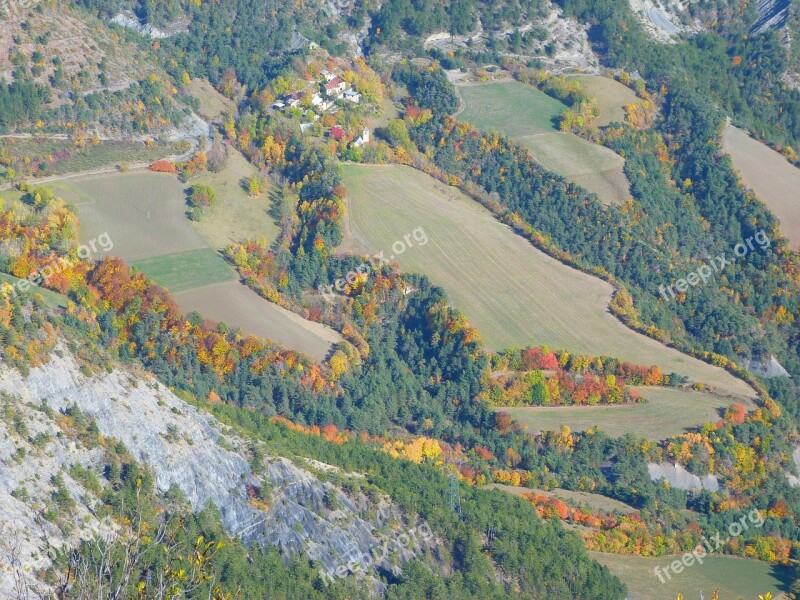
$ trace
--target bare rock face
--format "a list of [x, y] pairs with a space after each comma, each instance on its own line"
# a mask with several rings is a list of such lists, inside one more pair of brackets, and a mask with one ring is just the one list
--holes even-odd
[[665, 478], [672, 487], [688, 491], [695, 490], [719, 491], [720, 487], [716, 476], [710, 474], [702, 478], [688, 472], [685, 468], [678, 464], [664, 463], [659, 464], [655, 463], [648, 463], [648, 470], [652, 481], [658, 481]]
[[[423, 45], [426, 50], [434, 48], [446, 53], [460, 49], [485, 49], [492, 37], [509, 37], [517, 31], [524, 34], [534, 29], [546, 32], [546, 37], [532, 41], [530, 48], [517, 52], [505, 51], [504, 55], [514, 59], [538, 59], [546, 69], [554, 73], [571, 72], [600, 73], [600, 62], [589, 41], [588, 31], [589, 26], [572, 18], [565, 17], [562, 10], [555, 3], [549, 2], [542, 9], [541, 14], [530, 17], [529, 22], [518, 28], [509, 28], [503, 31], [485, 31], [479, 19], [476, 31], [466, 35], [453, 35], [446, 31], [437, 32], [430, 35], [424, 40]], [[546, 52], [547, 47], [551, 49], [550, 53]]]
[[774, 356], [770, 355], [759, 359], [755, 358], [750, 359], [747, 365], [747, 368], [750, 372], [765, 378], [782, 377], [789, 377], [789, 373], [785, 369]]
[[632, 11], [636, 14], [645, 29], [655, 40], [667, 43], [672, 42], [678, 36], [682, 34], [690, 34], [702, 30], [702, 26], [690, 17], [688, 9], [688, 3], [677, 0], [629, 0]]
[[[792, 457], [795, 465], [798, 472], [800, 472], [800, 445], [794, 451]], [[791, 474], [787, 474], [787, 478], [789, 482], [789, 484], [793, 487], [800, 485], [800, 479], [796, 476]]]
[[119, 13], [112, 18], [111, 22], [131, 30], [135, 31], [141, 35], [153, 39], [165, 39], [184, 32], [188, 31], [188, 19], [182, 19], [177, 22], [172, 24], [165, 29], [160, 29], [148, 23], [141, 21], [132, 14]]
[[759, 33], [770, 30], [775, 31], [779, 31], [784, 29], [787, 23], [790, 7], [790, 0], [759, 0], [758, 7], [758, 18], [752, 27], [753, 33]]
[[[47, 548], [74, 542], [109, 527], [92, 516], [91, 507], [99, 500], [65, 475], [70, 495], [77, 501], [76, 520], [85, 524], [68, 534], [37, 516], [37, 509], [52, 495], [51, 475], [77, 462], [90, 465], [102, 458], [62, 437], [54, 419], [33, 408], [45, 401], [56, 414], [74, 404], [88, 417], [94, 418], [101, 435], [121, 441], [136, 459], [150, 468], [161, 493], [177, 485], [196, 511], [211, 503], [219, 509], [226, 529], [246, 544], [275, 545], [288, 555], [304, 552], [328, 573], [349, 573], [361, 564], [364, 577], [372, 578], [376, 568], [391, 569], [417, 555], [425, 545], [425, 537], [392, 549], [375, 560], [375, 548], [386, 548], [392, 536], [384, 532], [386, 520], [402, 525], [402, 513], [385, 500], [379, 505], [368, 506], [364, 499], [354, 502], [332, 484], [324, 482], [286, 458], [270, 457], [254, 473], [249, 463], [236, 449], [246, 447], [245, 441], [228, 431], [209, 415], [184, 402], [150, 376], [120, 369], [90, 377], [83, 374], [71, 355], [61, 350], [45, 365], [32, 369], [28, 377], [0, 364], [0, 392], [15, 409], [25, 413], [30, 437], [40, 430], [50, 432], [51, 440], [38, 454], [23, 437], [9, 434], [7, 425], [0, 421], [0, 460], [0, 527], [7, 529], [0, 538], [0, 597], [9, 597], [12, 583], [8, 540], [24, 540], [17, 544], [17, 561], [34, 571], [48, 567]], [[271, 491], [269, 499], [256, 503], [247, 492], [267, 486]], [[30, 500], [20, 500], [9, 495], [26, 483]], [[369, 520], [365, 515], [378, 509], [385, 518]], [[19, 461], [18, 447], [28, 445], [29, 453]], [[335, 509], [325, 500], [333, 494]]]

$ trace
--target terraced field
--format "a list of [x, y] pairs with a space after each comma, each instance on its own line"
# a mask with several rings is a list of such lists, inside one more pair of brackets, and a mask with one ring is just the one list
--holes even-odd
[[[204, 317], [228, 323], [231, 327], [241, 327], [244, 332], [267, 338], [320, 359], [326, 356], [332, 343], [341, 339], [336, 332], [319, 324], [306, 320], [259, 297], [237, 279], [236, 273], [194, 227], [185, 215], [185, 188], [174, 176], [152, 173], [129, 173], [75, 180], [53, 184], [56, 193], [76, 205], [81, 225], [80, 238], [83, 244], [106, 232], [114, 244], [110, 254], [121, 257], [171, 291], [183, 311], [199, 311]], [[227, 231], [223, 225], [211, 232], [210, 239], [222, 241]], [[237, 202], [237, 197], [228, 197], [231, 203]], [[255, 216], [249, 220], [258, 222], [261, 217]], [[100, 252], [92, 257], [99, 258], [104, 254]]]
[[[346, 236], [343, 249], [365, 253], [383, 251], [405, 271], [424, 273], [446, 290], [450, 299], [480, 331], [487, 345], [493, 349], [544, 344], [587, 354], [616, 356], [636, 363], [648, 365], [658, 364], [666, 373], [676, 372], [711, 385], [723, 392], [742, 397], [751, 397], [754, 393], [745, 383], [722, 370], [692, 358], [628, 329], [607, 311], [612, 291], [610, 284], [566, 266], [538, 250], [497, 220], [484, 208], [461, 193], [410, 167], [388, 166], [344, 165], [343, 176], [348, 190]], [[429, 240], [428, 244], [412, 246], [400, 255], [391, 253], [392, 244], [419, 227], [423, 227]]]
[[[642, 387], [637, 389], [648, 402], [634, 405], [600, 406], [538, 407], [497, 408], [508, 413], [516, 420], [528, 426], [531, 432], [558, 430], [564, 423], [574, 431], [582, 431], [597, 426], [612, 437], [620, 437], [629, 432], [648, 439], [660, 440], [684, 433], [689, 429], [718, 420], [725, 408], [732, 404], [733, 400], [701, 392], [677, 390], [660, 387]], [[754, 404], [747, 402], [748, 408], [753, 409]]]
[[750, 137], [748, 133], [729, 124], [726, 128], [723, 137], [723, 147], [730, 155], [734, 165], [746, 185], [753, 190], [779, 220], [781, 232], [787, 237], [795, 249], [800, 248], [800, 193], [800, 170], [787, 161], [783, 156], [766, 145]]
[[629, 184], [623, 171], [624, 161], [619, 155], [604, 147], [585, 140], [573, 134], [560, 132], [558, 128], [558, 117], [568, 107], [533, 87], [514, 81], [500, 83], [462, 85], [457, 88], [464, 102], [464, 109], [456, 116], [462, 120], [467, 121], [484, 130], [496, 130], [508, 136], [531, 151], [537, 162], [597, 195], [605, 203], [623, 202], [629, 198]]

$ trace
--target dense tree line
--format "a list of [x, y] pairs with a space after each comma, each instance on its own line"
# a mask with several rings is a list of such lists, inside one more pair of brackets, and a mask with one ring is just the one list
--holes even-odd
[[[654, 43], [635, 17], [626, 0], [611, 0], [601, 3], [584, 0], [559, 0], [566, 13], [592, 25], [591, 40], [609, 65], [640, 72], [655, 92], [663, 85], [670, 86], [683, 83], [700, 97], [717, 104], [755, 134], [775, 144], [800, 147], [800, 91], [786, 85], [782, 78], [790, 64], [788, 53], [777, 32], [769, 31], [752, 35], [750, 29], [755, 20], [756, 2], [748, 2], [745, 12], [730, 19], [715, 19], [718, 28], [689, 37], [674, 45]], [[724, 5], [719, 14], [728, 14], [729, 7]], [[700, 5], [695, 10], [709, 10], [708, 6]]]
[[50, 101], [50, 94], [49, 89], [26, 79], [20, 79], [10, 84], [0, 81], [0, 131], [6, 131], [17, 125], [30, 124], [38, 118], [42, 111], [43, 105]]

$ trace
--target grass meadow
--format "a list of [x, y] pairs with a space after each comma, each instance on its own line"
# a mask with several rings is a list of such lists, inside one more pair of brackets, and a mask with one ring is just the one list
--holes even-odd
[[613, 122], [624, 122], [625, 118], [624, 105], [640, 102], [632, 89], [615, 80], [607, 77], [592, 75], [575, 75], [568, 78], [579, 81], [598, 102], [599, 114], [593, 123], [599, 126], [605, 126]]
[[[681, 434], [704, 423], [717, 421], [726, 407], [733, 403], [733, 399], [691, 390], [681, 390], [659, 387], [639, 387], [635, 389], [646, 399], [645, 403], [626, 405], [497, 408], [510, 414], [515, 420], [528, 426], [531, 432], [558, 430], [564, 423], [574, 431], [582, 431], [597, 426], [611, 437], [620, 437], [629, 432], [651, 440], [661, 440]], [[748, 408], [755, 408], [751, 402], [747, 402]]]
[[415, 245], [393, 258], [404, 271], [425, 274], [446, 290], [451, 301], [480, 332], [487, 346], [494, 350], [515, 347], [544, 344], [586, 354], [614, 356], [640, 364], [660, 366], [665, 373], [676, 372], [713, 386], [724, 393], [750, 398], [754, 392], [745, 383], [724, 371], [681, 353], [624, 326], [607, 310], [613, 288], [603, 281], [565, 265], [543, 253], [495, 219], [488, 211], [456, 189], [441, 183], [426, 174], [405, 166], [344, 165], [343, 174], [348, 192], [344, 250], [367, 254], [384, 251], [387, 258], [392, 257], [392, 244], [422, 226], [430, 241], [424, 246]]
[[628, 600], [674, 600], [681, 593], [686, 600], [703, 597], [710, 599], [714, 591], [718, 589], [720, 600], [757, 600], [760, 595], [771, 592], [774, 599], [787, 587], [789, 574], [784, 568], [753, 560], [719, 555], [706, 557], [702, 565], [696, 564], [675, 575], [661, 583], [654, 571], [655, 567], [664, 568], [678, 557], [664, 557], [656, 558], [618, 555], [590, 552], [591, 557], [605, 565], [628, 586]]
[[731, 156], [735, 169], [738, 170], [743, 181], [759, 198], [779, 220], [781, 232], [787, 237], [794, 249], [800, 249], [800, 169], [791, 164], [779, 153], [753, 138], [744, 130], [728, 125], [723, 135], [723, 147]]
[[506, 135], [530, 150], [536, 161], [546, 168], [598, 195], [601, 201], [608, 203], [623, 202], [629, 198], [629, 184], [623, 171], [624, 160], [611, 150], [583, 139], [573, 134], [559, 131], [558, 127], [559, 115], [568, 108], [560, 102], [531, 86], [514, 81], [483, 84], [468, 84], [457, 87], [463, 101], [463, 111], [456, 116], [461, 120], [467, 121], [484, 130], [495, 130]]
[[[238, 219], [242, 222], [242, 240], [251, 228], [270, 219], [266, 212], [269, 199], [256, 199], [258, 206], [226, 208], [224, 202], [235, 205], [246, 200], [233, 194], [217, 199], [223, 210], [207, 215], [211, 222], [200, 233], [186, 216], [185, 186], [174, 176], [146, 172], [142, 173], [118, 174], [53, 183], [56, 193], [75, 205], [80, 219], [80, 237], [82, 244], [107, 231], [115, 246], [109, 253], [121, 258], [172, 292], [183, 312], [197, 311], [206, 318], [224, 322], [245, 332], [269, 339], [320, 359], [326, 356], [332, 344], [341, 338], [330, 328], [304, 319], [261, 298], [239, 281], [235, 272], [218, 253], [211, 241], [216, 240], [221, 247]], [[210, 175], [208, 180], [221, 187], [226, 179], [238, 179], [240, 173]], [[235, 162], [229, 162], [229, 167], [238, 168]]]

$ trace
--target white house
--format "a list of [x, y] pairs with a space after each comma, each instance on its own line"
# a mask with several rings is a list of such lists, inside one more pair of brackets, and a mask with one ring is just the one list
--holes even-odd
[[353, 89], [349, 89], [344, 92], [344, 99], [357, 104], [359, 103], [362, 95]]
[[301, 101], [302, 95], [298, 92], [294, 92], [287, 95], [284, 99], [287, 106], [291, 108], [299, 106]]
[[364, 127], [363, 132], [362, 130], [362, 135], [352, 142], [352, 146], [356, 147], [360, 147], [370, 142], [370, 133], [368, 127]]
[[334, 77], [324, 85], [324, 90], [327, 96], [338, 96], [342, 94], [347, 88], [347, 83], [339, 77]]

